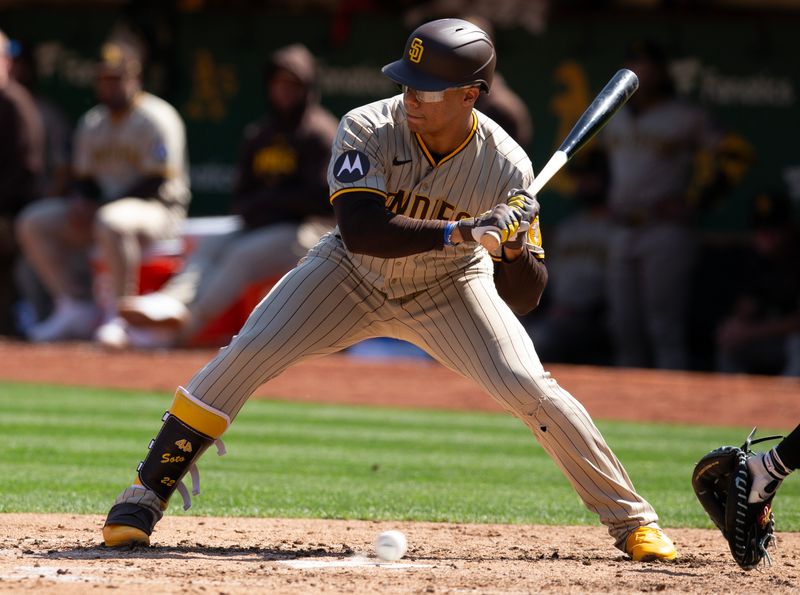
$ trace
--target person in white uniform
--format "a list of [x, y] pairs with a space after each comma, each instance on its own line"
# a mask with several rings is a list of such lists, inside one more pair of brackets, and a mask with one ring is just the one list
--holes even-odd
[[[74, 190], [66, 197], [44, 198], [32, 204], [21, 213], [16, 228], [23, 252], [53, 298], [54, 312], [29, 330], [29, 338], [36, 343], [95, 337], [112, 346], [119, 340], [121, 330], [116, 315], [117, 298], [137, 292], [139, 269], [143, 247], [154, 241], [178, 237], [190, 199], [184, 123], [175, 109], [165, 101], [141, 89], [141, 61], [133, 48], [123, 43], [109, 42], [103, 46], [96, 76], [96, 90], [99, 103], [82, 117], [75, 133], [73, 162]], [[94, 249], [107, 269], [110, 281], [107, 302], [99, 305], [95, 298], [91, 260]]]

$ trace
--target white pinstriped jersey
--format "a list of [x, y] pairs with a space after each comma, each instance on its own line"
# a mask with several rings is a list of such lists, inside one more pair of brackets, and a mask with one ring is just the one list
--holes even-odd
[[98, 105], [87, 112], [80, 120], [75, 136], [74, 169], [79, 177], [92, 177], [100, 187], [102, 200], [107, 201], [123, 197], [126, 190], [145, 177], [158, 175], [167, 178], [167, 184], [162, 197], [172, 204], [186, 208], [190, 199], [185, 130], [183, 122], [177, 111], [167, 102], [151, 94], [143, 92], [138, 95], [129, 111], [119, 119], [113, 119], [107, 106]]
[[[351, 191], [369, 191], [384, 197], [387, 210], [418, 219], [456, 220], [477, 215], [506, 200], [509, 189], [528, 187], [533, 179], [532, 166], [527, 154], [499, 125], [477, 110], [473, 110], [472, 129], [466, 140], [451, 153], [436, 160], [419, 135], [411, 132], [407, 125], [402, 94], [351, 110], [341, 121], [333, 147], [333, 157], [328, 173], [332, 201]], [[380, 289], [391, 298], [403, 297], [435, 285], [440, 279], [474, 265], [483, 272], [492, 272], [492, 263], [485, 250], [476, 244], [463, 244], [400, 258], [387, 259], [349, 253], [351, 259], [366, 281]], [[530, 234], [533, 249], [543, 257], [537, 219]], [[325, 241], [339, 241], [328, 237]]]

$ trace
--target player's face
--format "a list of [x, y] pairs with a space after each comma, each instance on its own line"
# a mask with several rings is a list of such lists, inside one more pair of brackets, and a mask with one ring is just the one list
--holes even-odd
[[463, 127], [479, 94], [479, 89], [475, 87], [448, 89], [441, 93], [441, 98], [423, 93], [407, 87], [403, 87], [403, 98], [409, 129], [413, 132], [423, 135], [436, 135], [459, 130]]
[[269, 81], [267, 89], [268, 99], [271, 106], [280, 113], [286, 113], [294, 111], [297, 107], [305, 102], [307, 91], [306, 87], [295, 75], [278, 69]]
[[139, 88], [138, 78], [127, 76], [123, 76], [119, 74], [104, 72], [98, 74], [96, 81], [96, 91], [98, 99], [101, 103], [107, 106], [112, 110], [120, 110], [125, 108], [130, 104]]
[[636, 103], [654, 96], [661, 96], [665, 85], [665, 79], [670, 76], [663, 67], [651, 60], [640, 58], [639, 59], [631, 60], [624, 66], [636, 73], [639, 80], [638, 90], [631, 99]]

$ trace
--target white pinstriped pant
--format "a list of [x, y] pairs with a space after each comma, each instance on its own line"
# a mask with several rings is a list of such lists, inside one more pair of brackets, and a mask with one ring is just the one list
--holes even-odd
[[545, 372], [526, 331], [496, 292], [491, 275], [467, 275], [442, 280], [439, 287], [393, 301], [358, 276], [341, 245], [325, 252], [314, 249], [309, 257], [279, 282], [252, 313], [237, 337], [185, 385], [190, 394], [234, 418], [253, 391], [295, 362], [339, 351], [361, 340], [381, 336], [403, 339], [421, 347], [445, 366], [473, 380], [533, 431], [541, 445], [565, 474], [587, 507], [598, 515], [622, 550], [626, 535], [636, 527], [658, 521], [655, 511], [635, 490], [625, 470], [606, 443], [583, 406]]

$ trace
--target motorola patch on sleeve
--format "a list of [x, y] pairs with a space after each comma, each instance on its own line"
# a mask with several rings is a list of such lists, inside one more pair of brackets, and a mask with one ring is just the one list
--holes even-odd
[[356, 181], [365, 177], [369, 171], [370, 165], [368, 158], [364, 153], [356, 150], [348, 150], [339, 156], [335, 161], [333, 171], [335, 179], [340, 182], [349, 183]]

